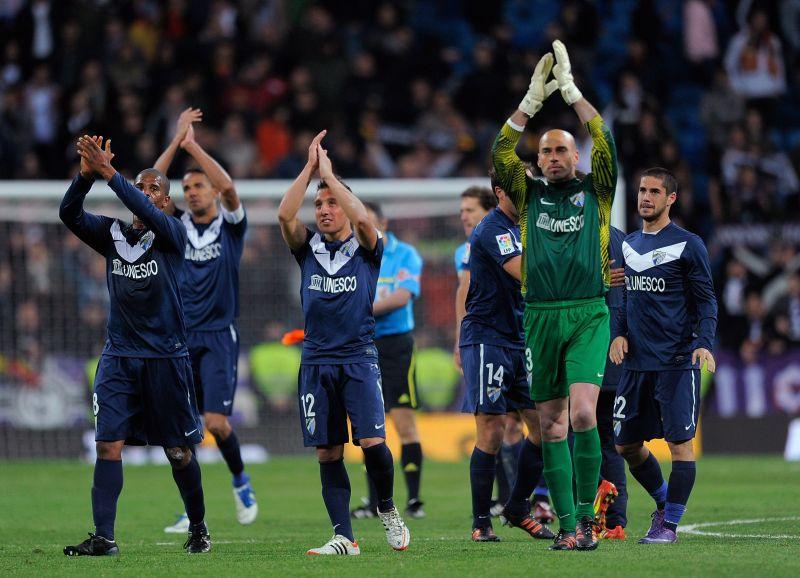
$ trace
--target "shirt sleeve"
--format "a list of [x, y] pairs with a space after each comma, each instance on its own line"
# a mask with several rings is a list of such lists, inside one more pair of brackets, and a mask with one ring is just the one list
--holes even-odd
[[522, 132], [513, 127], [507, 122], [501, 128], [492, 146], [492, 163], [498, 179], [503, 189], [513, 201], [519, 213], [522, 214], [527, 199], [528, 181], [524, 164], [516, 153], [516, 147], [521, 137]]
[[716, 333], [718, 306], [714, 289], [708, 253], [706, 247], [696, 235], [690, 242], [691, 251], [687, 254], [687, 275], [690, 286], [690, 290], [695, 300], [697, 319], [696, 331], [698, 338], [697, 346], [712, 351]]
[[599, 114], [585, 124], [592, 140], [591, 161], [592, 189], [597, 195], [602, 215], [606, 215], [606, 222], [610, 222], [610, 215], [616, 189], [618, 174], [616, 146], [612, 133]]
[[410, 246], [398, 270], [397, 275], [398, 282], [397, 287], [408, 290], [414, 298], [419, 297], [421, 291], [420, 284], [423, 262], [421, 256], [413, 247]]
[[59, 217], [71, 232], [97, 252], [105, 257], [110, 237], [110, 227], [113, 221], [111, 218], [86, 212], [83, 207], [84, 200], [94, 182], [87, 180], [78, 174], [73, 180], [64, 197], [60, 206]]
[[187, 240], [186, 228], [180, 220], [165, 213], [152, 204], [146, 195], [129, 183], [120, 173], [116, 173], [108, 183], [110, 187], [127, 208], [143, 222], [147, 228], [155, 232], [173, 252], [184, 253]]
[[246, 232], [248, 223], [243, 204], [240, 202], [239, 207], [234, 211], [227, 211], [224, 206], [220, 206], [220, 210], [223, 217], [223, 224], [235, 237], [243, 238]]
[[307, 228], [306, 229], [306, 238], [304, 243], [301, 247], [296, 250], [290, 249], [291, 252], [298, 264], [302, 266], [304, 260], [310, 247], [309, 242], [315, 233]]
[[509, 260], [522, 254], [521, 248], [518, 244], [519, 239], [515, 236], [513, 232], [501, 226], [486, 226], [483, 230], [480, 241], [482, 246], [491, 259], [501, 267]]
[[[623, 336], [627, 337], [628, 333], [627, 318], [627, 292], [626, 285], [619, 288], [619, 302], [616, 314], [611, 317], [611, 341], [619, 336]], [[625, 267], [625, 260], [621, 247], [618, 255], [619, 259], [615, 264], [615, 268], [621, 267]]]
[[463, 271], [469, 271], [470, 269], [471, 246], [471, 242], [467, 241], [464, 245], [464, 249], [461, 255], [460, 262], [458, 263], [457, 270], [459, 273]]

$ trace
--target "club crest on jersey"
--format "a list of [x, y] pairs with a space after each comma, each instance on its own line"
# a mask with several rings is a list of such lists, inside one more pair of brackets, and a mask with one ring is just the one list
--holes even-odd
[[581, 191], [569, 197], [570, 202], [575, 206], [579, 208], [583, 207], [585, 203], [585, 193]]
[[118, 275], [123, 275], [122, 268], [122, 264], [120, 260], [118, 259], [113, 259], [112, 264], [113, 266], [112, 273]]
[[154, 239], [154, 233], [151, 231], [146, 232], [139, 240], [138, 244], [145, 252], [152, 246]]
[[314, 435], [316, 427], [315, 417], [306, 417], [305, 422], [307, 431], [308, 431], [310, 435]]
[[662, 251], [654, 251], [652, 255], [652, 260], [654, 265], [658, 265], [662, 263], [666, 257], [666, 252]]
[[348, 243], [343, 244], [339, 250], [339, 252], [347, 257], [352, 257], [354, 254], [354, 249], [353, 244], [348, 242]]
[[491, 402], [494, 403], [497, 401], [501, 394], [501, 388], [496, 386], [487, 386], [487, 394]]
[[313, 274], [311, 277], [309, 288], [311, 290], [322, 291], [322, 277], [317, 274]]
[[497, 235], [496, 239], [501, 256], [502, 255], [507, 255], [514, 252], [514, 244], [511, 237], [510, 232], [505, 234]]

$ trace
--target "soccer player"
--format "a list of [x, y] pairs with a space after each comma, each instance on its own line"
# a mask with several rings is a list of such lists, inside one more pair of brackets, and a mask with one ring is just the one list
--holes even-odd
[[[696, 470], [692, 441], [695, 435], [700, 397], [700, 369], [705, 362], [709, 371], [715, 372], [715, 361], [711, 352], [716, 333], [717, 305], [707, 251], [701, 239], [671, 222], [669, 212], [677, 197], [677, 180], [668, 170], [656, 167], [642, 172], [637, 201], [639, 214], [643, 220], [643, 228], [627, 236], [623, 244], [626, 279], [624, 305], [614, 325], [609, 357], [616, 365], [624, 362], [622, 378], [617, 390], [613, 418], [617, 449], [627, 462], [632, 475], [654, 499], [656, 506], [649, 531], [639, 542], [646, 544], [673, 543], [677, 541], [677, 527], [684, 512], [695, 480]], [[642, 442], [664, 437], [671, 452], [672, 468], [668, 485], [664, 480], [659, 463]]]
[[[602, 480], [595, 499], [595, 519], [599, 536], [604, 539], [625, 540], [627, 495], [624, 460], [615, 449], [612, 416], [615, 397], [622, 372], [620, 367], [607, 360], [597, 406], [597, 425], [600, 438], [602, 456], [601, 471]], [[611, 268], [611, 287], [606, 296], [606, 303], [609, 309], [611, 328], [622, 305], [624, 286], [624, 267]], [[609, 251], [612, 265], [624, 263], [622, 252], [622, 242], [626, 234], [611, 225]]]
[[[237, 382], [238, 338], [235, 321], [239, 312], [238, 294], [239, 268], [247, 225], [246, 215], [230, 176], [195, 140], [193, 124], [202, 120], [202, 111], [188, 107], [179, 117], [174, 138], [156, 162], [155, 168], [165, 175], [179, 147], [190, 154], [201, 168], [188, 170], [183, 178], [184, 199], [188, 208], [186, 212], [177, 209], [173, 214], [185, 224], [188, 238], [186, 246], [186, 275], [181, 290], [188, 333], [187, 338], [199, 408], [203, 415], [206, 428], [211, 432], [232, 476], [233, 494], [237, 519], [241, 525], [251, 524], [257, 516], [258, 507], [249, 477], [245, 472], [238, 439], [228, 419], [232, 412]], [[164, 529], [167, 533], [183, 533], [188, 527], [188, 518], [184, 512], [175, 524]]]
[[[614, 139], [594, 107], [582, 95], [574, 83], [566, 47], [558, 40], [553, 43], [556, 65], [550, 52], [537, 63], [527, 94], [498, 134], [492, 150], [493, 164], [501, 184], [519, 211], [522, 249], [522, 283], [525, 300], [524, 320], [528, 358], [532, 367], [532, 397], [539, 412], [543, 442], [544, 474], [561, 527], [551, 550], [594, 550], [598, 543], [593, 528], [593, 505], [599, 478], [601, 458], [600, 442], [596, 425], [596, 403], [603, 376], [609, 337], [609, 315], [604, 299], [610, 280], [608, 248], [610, 214], [616, 185], [617, 173]], [[575, 174], [578, 154], [573, 136], [564, 130], [549, 130], [540, 139], [537, 163], [544, 175], [544, 181], [531, 179], [514, 150], [529, 119], [541, 109], [543, 101], [557, 88], [592, 136], [591, 173], [579, 179]], [[570, 421], [574, 432], [574, 463], [577, 497], [573, 495], [573, 462], [567, 440]], [[546, 81], [552, 69], [556, 80]]]
[[[125, 443], [162, 446], [169, 461], [189, 519], [188, 538], [184, 546], [189, 553], [209, 552], [211, 543], [204, 520], [205, 510], [200, 468], [192, 448], [203, 440], [203, 431], [196, 404], [179, 286], [183, 282], [186, 229], [181, 221], [164, 213], [169, 201], [169, 180], [156, 169], [147, 169], [138, 174], [133, 187], [111, 165], [110, 141], [102, 148], [102, 137], [83, 136], [78, 140], [77, 149], [81, 159], [80, 172], [73, 180], [60, 206], [60, 218], [75, 235], [105, 258], [110, 301], [106, 343], [98, 365], [94, 384], [93, 405], [96, 426], [97, 456], [91, 495], [95, 532], [81, 544], [64, 547], [65, 555], [117, 555], [119, 551], [114, 534], [117, 502], [123, 485], [122, 450]], [[134, 216], [131, 226], [119, 220], [84, 212], [83, 202], [96, 176], [102, 177]]]
[[[283, 237], [301, 268], [301, 299], [305, 320], [305, 333], [299, 378], [301, 424], [305, 447], [315, 447], [319, 463], [323, 497], [335, 534], [324, 546], [307, 550], [310, 555], [357, 555], [361, 552], [352, 531], [349, 508], [351, 488], [343, 457], [343, 444], [349, 441], [347, 422], [349, 416], [354, 444], [362, 447], [366, 470], [378, 493], [378, 514], [385, 528], [387, 540], [394, 550], [404, 550], [409, 546], [410, 534], [393, 502], [394, 467], [391, 453], [385, 442], [385, 417], [377, 350], [373, 341], [374, 328], [373, 305], [384, 245], [363, 204], [334, 174], [327, 154], [320, 144], [326, 133], [322, 131], [310, 143], [307, 163], [285, 194], [280, 204], [278, 216]], [[317, 232], [307, 229], [297, 216], [307, 187], [317, 170], [320, 178], [314, 203]]]
[[[376, 300], [372, 307], [375, 318], [375, 344], [377, 348], [382, 379], [382, 389], [385, 409], [396, 429], [401, 441], [401, 461], [408, 493], [405, 515], [412, 518], [424, 518], [425, 514], [419, 496], [423, 455], [416, 423], [415, 412], [419, 403], [416, 390], [416, 358], [413, 336], [414, 322], [413, 301], [420, 295], [420, 278], [422, 270], [422, 259], [414, 247], [400, 240], [388, 230], [388, 223], [379, 204], [365, 201], [365, 207], [374, 226], [384, 237], [384, 250], [377, 286]], [[367, 475], [369, 498], [366, 503], [351, 513], [354, 518], [371, 518], [377, 515], [377, 491]]]
[[492, 172], [492, 185], [500, 203], [476, 227], [470, 238], [470, 282], [460, 340], [461, 353], [466, 391], [462, 411], [475, 415], [477, 438], [470, 462], [470, 476], [473, 515], [472, 540], [478, 542], [495, 542], [500, 540], [493, 530], [490, 513], [491, 494], [496, 468], [496, 456], [503, 440], [506, 413], [518, 410], [530, 431], [520, 451], [514, 488], [502, 514], [511, 525], [521, 528], [534, 538], [553, 539], [552, 532], [531, 517], [528, 499], [542, 474], [542, 457], [538, 415], [530, 398], [528, 376], [529, 366], [526, 362], [520, 284], [521, 247], [517, 211]]

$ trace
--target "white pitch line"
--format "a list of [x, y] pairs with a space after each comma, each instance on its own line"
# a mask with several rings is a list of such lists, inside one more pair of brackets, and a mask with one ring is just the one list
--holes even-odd
[[768, 539], [788, 539], [797, 538], [797, 535], [775, 534], [744, 534], [720, 532], [711, 532], [698, 529], [719, 526], [728, 526], [769, 522], [794, 521], [800, 520], [800, 516], [783, 517], [731, 520], [726, 521], [708, 522], [680, 526], [680, 532], [694, 535], [727, 538], [745, 538]]

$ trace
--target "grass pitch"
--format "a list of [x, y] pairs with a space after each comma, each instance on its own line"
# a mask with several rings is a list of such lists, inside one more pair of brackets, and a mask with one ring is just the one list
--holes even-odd
[[[118, 512], [116, 532], [122, 555], [116, 558], [66, 558], [61, 547], [81, 541], [92, 528], [90, 506], [91, 466], [69, 462], [0, 462], [0, 576], [381, 576], [548, 576], [552, 575], [625, 576], [666, 575], [693, 576], [800, 576], [800, 464], [788, 464], [777, 458], [703, 458], [698, 465], [697, 483], [691, 498], [678, 545], [642, 546], [634, 543], [648, 528], [652, 501], [630, 477], [628, 542], [602, 542], [596, 552], [548, 552], [547, 542], [531, 540], [519, 530], [495, 526], [502, 544], [474, 544], [469, 541], [471, 520], [467, 462], [457, 464], [425, 463], [423, 474], [423, 496], [428, 519], [408, 521], [413, 540], [407, 552], [390, 551], [377, 519], [353, 522], [363, 555], [350, 558], [305, 557], [306, 548], [322, 545], [332, 534], [320, 495], [318, 470], [312, 455], [300, 458], [281, 458], [264, 465], [250, 468], [261, 509], [258, 521], [246, 528], [236, 524], [229, 476], [223, 464], [203, 467], [208, 523], [214, 544], [210, 554], [191, 556], [182, 551], [183, 536], [163, 534], [162, 529], [182, 507], [167, 466], [128, 466]], [[364, 479], [359, 467], [350, 467], [354, 506], [364, 491]], [[401, 472], [396, 479], [399, 499], [406, 497]]]

